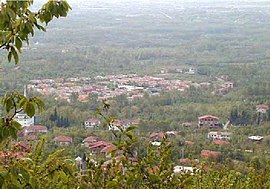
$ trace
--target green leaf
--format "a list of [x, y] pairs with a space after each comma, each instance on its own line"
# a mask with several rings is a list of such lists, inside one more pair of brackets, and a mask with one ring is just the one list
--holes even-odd
[[6, 8], [6, 10], [9, 16], [12, 20], [15, 20], [16, 16], [15, 12], [11, 9], [10, 8]]
[[18, 55], [18, 54], [13, 46], [11, 46], [11, 52], [14, 58], [15, 62], [15, 64], [17, 64], [19, 60]]
[[33, 117], [35, 113], [35, 109], [34, 104], [28, 101], [24, 104], [23, 108], [25, 112], [29, 117]]
[[127, 132], [131, 131], [137, 128], [137, 126], [133, 125], [132, 125], [126, 129]]
[[13, 127], [18, 131], [22, 129], [22, 127], [20, 123], [15, 120], [12, 120], [11, 123], [12, 127]]
[[19, 108], [23, 107], [24, 105], [27, 101], [27, 100], [24, 96], [19, 102], [18, 106], [19, 104]]
[[15, 44], [16, 47], [20, 52], [22, 47], [22, 42], [20, 38], [18, 37], [16, 37]]
[[5, 105], [6, 109], [6, 112], [9, 113], [10, 111], [14, 106], [12, 98], [10, 97], [11, 98], [7, 98]]
[[8, 54], [8, 61], [11, 62], [12, 54], [10, 51]]

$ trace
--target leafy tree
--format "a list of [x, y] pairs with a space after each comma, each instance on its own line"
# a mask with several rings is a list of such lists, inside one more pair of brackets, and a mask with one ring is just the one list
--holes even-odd
[[33, 36], [35, 29], [46, 31], [44, 27], [43, 23], [48, 24], [54, 18], [64, 17], [67, 16], [67, 13], [71, 8], [68, 3], [64, 0], [50, 0], [45, 4], [37, 11], [31, 11], [30, 7], [34, 1], [30, 0], [18, 1], [8, 0], [0, 4], [0, 49], [5, 49], [8, 53], [8, 59], [10, 63], [12, 56], [14, 59], [16, 64], [18, 63], [19, 59], [18, 53], [21, 52], [22, 48], [24, 42], [29, 43], [29, 35]]

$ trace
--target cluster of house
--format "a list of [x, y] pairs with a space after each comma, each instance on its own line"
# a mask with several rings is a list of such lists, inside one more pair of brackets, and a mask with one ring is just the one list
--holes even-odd
[[177, 131], [168, 131], [164, 132], [162, 131], [160, 132], [152, 132], [149, 137], [150, 140], [153, 146], [160, 146], [163, 139], [165, 135], [169, 138], [171, 138], [176, 137], [177, 133]]
[[86, 137], [83, 141], [83, 145], [90, 148], [90, 154], [101, 154], [108, 155], [108, 153], [116, 149], [116, 146], [109, 142], [105, 141], [102, 139], [98, 137], [94, 136], [88, 136], [90, 137]]
[[171, 73], [176, 73], [185, 74], [194, 75], [196, 72], [197, 71], [193, 68], [185, 69], [178, 68], [174, 69], [163, 69], [159, 72], [162, 74]]
[[[132, 120], [122, 119], [115, 119], [117, 120], [113, 120], [112, 122], [108, 124], [108, 129], [110, 130], [119, 131], [120, 129], [120, 128], [124, 130], [131, 126], [132, 125], [138, 125], [140, 121], [139, 119], [131, 121]], [[99, 127], [101, 124], [101, 120], [96, 118], [90, 118], [84, 122], [84, 126], [87, 128], [92, 128]]]
[[228, 76], [226, 75], [221, 75], [223, 76], [216, 77], [216, 84], [217, 82], [216, 88], [213, 92], [212, 90], [212, 94], [219, 95], [225, 95], [231, 91], [234, 87], [234, 83], [233, 82], [228, 80]]
[[31, 80], [27, 86], [28, 89], [38, 92], [44, 95], [54, 95], [58, 98], [61, 98], [70, 101], [72, 94], [78, 94], [78, 100], [82, 101], [87, 101], [89, 94], [96, 94], [99, 100], [109, 99], [120, 95], [125, 94], [129, 100], [143, 97], [145, 93], [152, 95], [159, 95], [163, 91], [168, 91], [173, 90], [184, 91], [193, 85], [197, 87], [204, 86], [204, 83], [196, 83], [189, 80], [171, 79], [166, 79], [162, 77], [146, 76], [139, 76], [136, 74], [129, 74], [125, 75], [115, 75], [97, 76], [93, 78], [79, 77], [81, 78], [54, 79]]

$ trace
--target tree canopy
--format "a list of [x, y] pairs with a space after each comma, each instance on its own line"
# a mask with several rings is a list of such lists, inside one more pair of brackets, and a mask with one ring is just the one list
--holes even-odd
[[29, 36], [34, 36], [35, 29], [46, 31], [44, 24], [48, 25], [47, 24], [55, 18], [63, 17], [67, 16], [68, 11], [71, 10], [70, 5], [64, 0], [51, 0], [42, 6], [39, 10], [35, 11], [31, 11], [30, 7], [33, 5], [34, 0], [26, 0], [22, 1], [18, 0], [16, 1], [12, 0], [8, 0], [0, 4], [0, 48], [7, 50], [9, 63], [13, 57], [17, 65], [19, 58], [18, 53], [20, 53], [22, 49], [24, 42], [29, 43]]

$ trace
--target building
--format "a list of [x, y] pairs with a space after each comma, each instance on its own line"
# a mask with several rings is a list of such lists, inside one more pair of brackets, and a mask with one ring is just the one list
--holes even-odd
[[224, 85], [225, 88], [231, 88], [231, 90], [234, 86], [234, 83], [232, 82], [225, 82]]
[[88, 128], [99, 127], [101, 123], [102, 122], [98, 119], [95, 118], [92, 118], [88, 119], [88, 120], [84, 122], [85, 127]]
[[23, 130], [24, 135], [35, 134], [45, 134], [49, 131], [48, 130], [46, 126], [38, 125], [34, 125], [32, 126], [24, 127]]
[[109, 125], [109, 130], [119, 131], [120, 130], [119, 127], [123, 129], [124, 130], [131, 126], [133, 124], [132, 121], [126, 120], [115, 120], [114, 122]]
[[165, 135], [165, 133], [163, 132], [154, 132], [150, 134], [150, 137], [149, 137], [152, 142], [158, 142], [162, 140]]
[[259, 113], [266, 113], [268, 111], [269, 107], [268, 105], [262, 104], [258, 104], [260, 105], [256, 105], [256, 111]]
[[113, 145], [109, 143], [104, 141], [99, 141], [94, 143], [90, 145], [89, 144], [90, 152], [93, 154], [101, 153], [101, 150], [108, 146], [109, 146]]
[[62, 136], [58, 136], [54, 138], [54, 142], [60, 145], [70, 145], [72, 142], [72, 137], [66, 136], [60, 135]]
[[217, 161], [220, 156], [222, 155], [221, 152], [215, 151], [206, 150], [202, 150], [201, 153], [201, 157], [207, 159], [213, 158], [213, 159]]
[[24, 127], [33, 126], [35, 122], [34, 121], [34, 115], [31, 119], [27, 114], [23, 113], [17, 113], [14, 118], [17, 122], [21, 124], [23, 128]]
[[261, 142], [264, 138], [265, 137], [259, 136], [250, 136], [247, 138], [251, 141], [257, 142]]
[[221, 126], [219, 118], [215, 116], [211, 115], [206, 115], [198, 117], [198, 125], [199, 127], [206, 126], [212, 128], [216, 128]]
[[219, 131], [215, 132], [216, 131], [211, 131], [210, 133], [209, 131], [207, 138], [210, 139], [215, 139], [226, 140], [230, 140], [231, 138], [231, 133], [227, 132], [223, 132]]
[[86, 146], [92, 145], [93, 144], [101, 140], [97, 137], [95, 136], [90, 136], [88, 137], [83, 140], [83, 144]]

